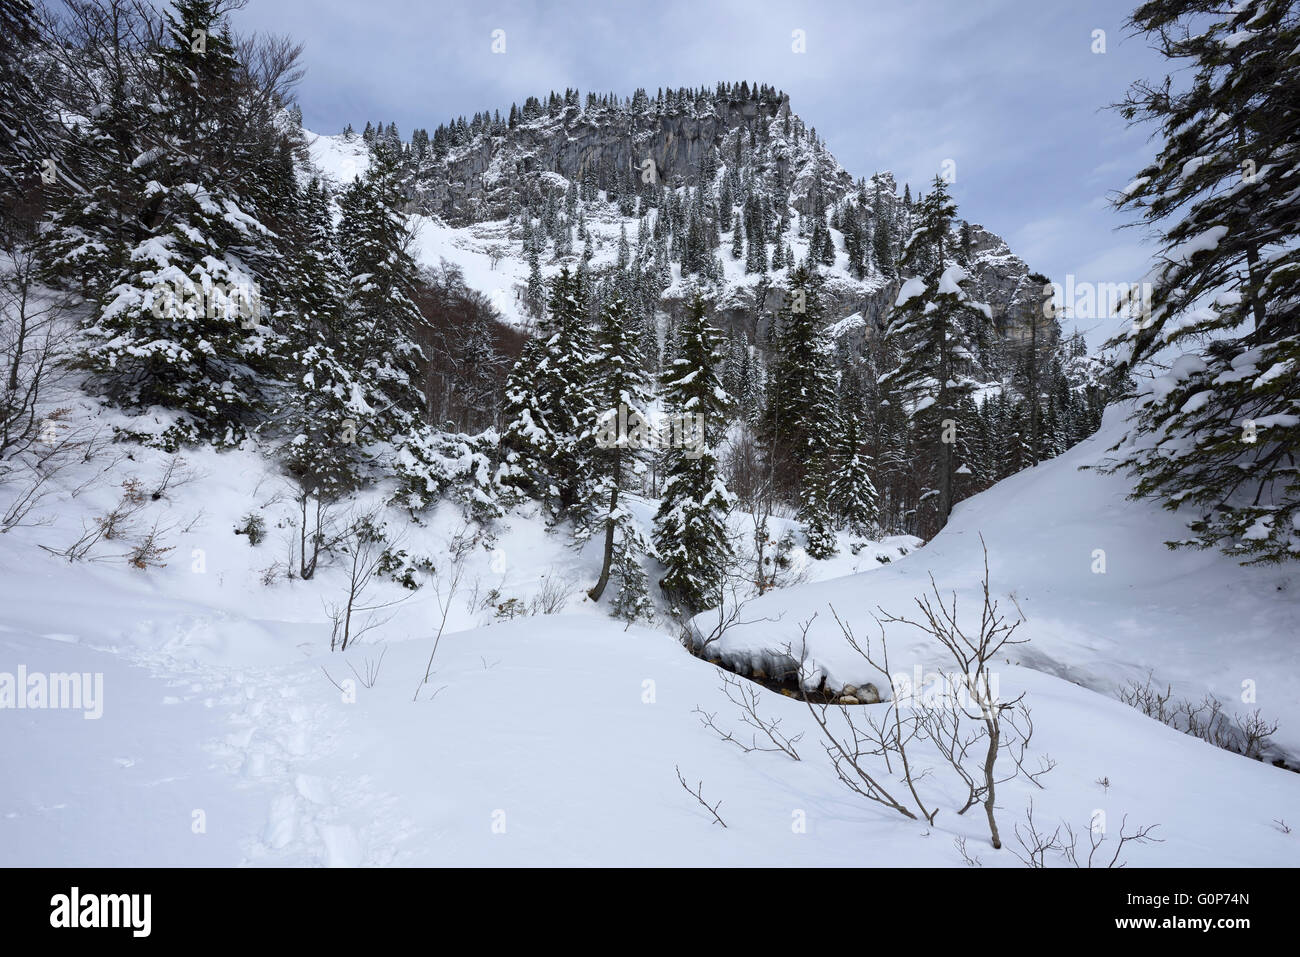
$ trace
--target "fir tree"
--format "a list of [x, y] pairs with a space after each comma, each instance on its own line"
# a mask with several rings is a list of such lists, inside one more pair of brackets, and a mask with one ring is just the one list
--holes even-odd
[[405, 201], [401, 186], [400, 153], [389, 144], [377, 139], [366, 175], [348, 187], [341, 202], [342, 216], [339, 226], [339, 250], [348, 275], [346, 322], [349, 330], [345, 339], [348, 365], [365, 372], [365, 380], [371, 384], [356, 431], [374, 438], [399, 442], [412, 432], [424, 403], [418, 382], [424, 356], [417, 342], [424, 320], [413, 300], [417, 278], [415, 264], [409, 252], [409, 228], [401, 209]]
[[860, 403], [850, 402], [846, 413], [840, 416], [839, 437], [832, 456], [833, 470], [829, 488], [829, 503], [841, 523], [856, 535], [868, 535], [877, 522], [877, 500], [876, 491], [869, 474], [869, 456], [864, 452], [858, 411]]
[[1129, 434], [1116, 447], [1116, 464], [1136, 476], [1135, 495], [1159, 500], [1168, 508], [1200, 511], [1190, 522], [1191, 537], [1170, 545], [1218, 546], [1252, 564], [1300, 557], [1300, 273], [1300, 195], [1294, 180], [1296, 91], [1300, 86], [1300, 20], [1288, 0], [1255, 0], [1227, 6], [1182, 0], [1151, 0], [1139, 6], [1131, 21], [1188, 80], [1177, 89], [1171, 76], [1156, 85], [1136, 83], [1119, 109], [1126, 119], [1157, 123], [1161, 150], [1120, 197], [1119, 208], [1134, 211], [1160, 235], [1162, 249], [1152, 274], [1150, 302], [1141, 305], [1130, 328], [1111, 341], [1118, 373], [1125, 375], [1160, 360], [1154, 380], [1138, 397]]
[[[156, 405], [176, 411], [179, 419], [160, 440], [167, 446], [203, 438], [224, 445], [240, 441], [262, 406], [261, 376], [275, 350], [272, 330], [264, 324], [258, 281], [229, 250], [266, 232], [234, 195], [230, 173], [215, 159], [227, 152], [241, 113], [237, 102], [239, 70], [230, 39], [209, 0], [180, 0], [167, 18], [168, 41], [158, 55], [164, 162], [152, 157], [168, 174], [150, 187], [149, 221], [155, 224], [130, 252], [128, 264], [86, 333], [86, 347], [81, 359], [109, 398], [125, 407], [141, 409]], [[196, 30], [206, 39], [201, 50], [192, 45]]]
[[303, 226], [286, 301], [295, 306], [282, 320], [285, 326], [285, 357], [281, 374], [286, 384], [272, 420], [283, 438], [278, 452], [285, 468], [298, 484], [301, 493], [327, 503], [337, 499], [361, 484], [362, 448], [357, 439], [358, 420], [363, 417], [365, 391], [357, 381], [344, 324], [347, 275], [338, 251], [329, 196], [315, 179], [307, 186], [303, 198]]
[[44, 180], [51, 174], [59, 178], [61, 157], [56, 152], [55, 137], [48, 122], [42, 95], [31, 75], [32, 59], [42, 45], [34, 8], [28, 0], [0, 0], [0, 221], [22, 219], [34, 223], [44, 206]]
[[[583, 438], [595, 444], [592, 456], [593, 483], [588, 493], [594, 515], [585, 532], [604, 533], [603, 563], [598, 580], [588, 595], [599, 602], [613, 570], [625, 575], [639, 567], [639, 556], [646, 551], [648, 541], [626, 504], [625, 492], [638, 486], [645, 450], [650, 444], [648, 408], [650, 403], [649, 386], [631, 329], [627, 304], [617, 297], [602, 309], [598, 341], [590, 378], [591, 387], [601, 398], [598, 415]], [[624, 580], [620, 588], [620, 607], [638, 607], [635, 593], [636, 575], [632, 581]], [[644, 585], [644, 572], [638, 579]]]
[[[834, 384], [828, 356], [822, 347], [823, 319], [820, 278], [801, 265], [791, 272], [789, 282], [781, 297], [781, 305], [770, 327], [772, 354], [760, 431], [760, 435], [769, 469], [777, 481], [778, 490], [803, 500], [805, 479], [816, 471], [825, 480], [829, 478], [829, 457], [834, 426]], [[818, 509], [828, 506], [828, 489], [811, 489], [808, 494]]]
[[713, 443], [721, 432], [730, 402], [718, 378], [719, 355], [716, 348], [717, 332], [707, 323], [704, 299], [696, 292], [680, 330], [679, 354], [665, 374], [664, 401], [668, 412], [680, 423], [679, 434], [688, 440], [671, 444], [664, 457], [665, 484], [654, 527], [654, 541], [666, 571], [659, 584], [680, 611], [691, 614], [716, 605], [721, 599], [720, 591], [732, 550], [725, 520], [733, 499], [721, 477]]
[[960, 423], [958, 413], [961, 397], [971, 391], [976, 383], [968, 375], [976, 352], [966, 329], [990, 317], [989, 306], [972, 301], [963, 286], [969, 277], [959, 265], [947, 263], [950, 226], [956, 211], [943, 179], [936, 176], [932, 190], [917, 205], [917, 225], [904, 251], [904, 268], [922, 264], [929, 267], [923, 276], [914, 276], [902, 286], [886, 331], [886, 339], [899, 357], [899, 364], [882, 376], [892, 390], [906, 401], [914, 429], [930, 449], [937, 508], [934, 531], [946, 524], [954, 502], [953, 479], [957, 464], [954, 446], [969, 423]]
[[529, 269], [524, 301], [527, 314], [536, 321], [544, 316], [546, 296], [545, 282], [542, 277], [540, 266], [538, 244], [530, 239], [525, 239], [527, 261]]
[[502, 484], [543, 502], [554, 518], [563, 517], [582, 502], [591, 467], [587, 444], [579, 440], [595, 416], [590, 386], [592, 349], [586, 323], [586, 291], [580, 278], [564, 267], [552, 283], [549, 311], [507, 378], [505, 412], [507, 423], [502, 439], [504, 459], [500, 473]]

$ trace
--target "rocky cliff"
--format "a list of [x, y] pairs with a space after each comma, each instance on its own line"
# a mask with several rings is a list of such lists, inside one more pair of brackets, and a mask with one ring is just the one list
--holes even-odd
[[[513, 239], [507, 255], [525, 259], [519, 209], [530, 209], [530, 220], [547, 201], [553, 204], [579, 183], [586, 190], [581, 213], [603, 246], [618, 229], [635, 237], [641, 224], [630, 206], [634, 194], [636, 214], [655, 216], [646, 197], [657, 192], [656, 206], [671, 192], [688, 198], [703, 191], [712, 203], [725, 190], [750, 192], [772, 197], [771, 207], [789, 209], [788, 232], [781, 237], [801, 259], [808, 247], [807, 220], [848, 207], [862, 210], [874, 231], [886, 223], [900, 245], [910, 227], [910, 209], [889, 172], [855, 181], [791, 107], [789, 97], [776, 90], [719, 85], [717, 91], [683, 91], [578, 102], [575, 91], [505, 122], [487, 117], [441, 129], [428, 149], [413, 150], [412, 209], [467, 234], [488, 232]], [[1031, 318], [1042, 319], [1045, 283], [995, 232], [959, 221], [953, 227], [954, 244], [963, 243], [975, 297], [991, 304], [996, 333], [1010, 344], [1024, 338]], [[882, 330], [897, 294], [899, 279], [870, 258], [858, 269], [847, 258], [844, 232], [832, 228], [837, 263], [824, 269], [827, 323], [857, 316], [864, 320], [839, 327], [868, 337]], [[728, 269], [710, 287], [711, 306], [719, 324], [756, 333], [783, 277], [779, 269], [759, 275]], [[662, 309], [672, 316], [681, 312], [687, 292], [675, 262], [672, 282], [663, 290]], [[549, 271], [582, 252], [580, 248], [548, 251], [543, 260]], [[731, 221], [717, 223], [719, 260], [727, 261]]]

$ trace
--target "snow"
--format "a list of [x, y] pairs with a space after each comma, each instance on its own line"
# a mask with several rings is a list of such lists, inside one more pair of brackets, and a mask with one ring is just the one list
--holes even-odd
[[[793, 865], [960, 865], [953, 839], [962, 835], [987, 866], [1018, 866], [1009, 853], [991, 851], [978, 819], [944, 810], [928, 829], [856, 800], [835, 780], [804, 704], [764, 690], [762, 707], [803, 738], [799, 763], [772, 753], [743, 754], [699, 724], [697, 705], [736, 726], [714, 667], [684, 651], [670, 624], [625, 627], [583, 597], [598, 568], [600, 542], [576, 552], [531, 509], [511, 513], [469, 559], [426, 685], [420, 682], [435, 644], [440, 601], [431, 581], [398, 607], [392, 621], [345, 654], [329, 652], [324, 601], [337, 599], [346, 569], [325, 566], [312, 581], [264, 579], [294, 534], [283, 489], [255, 450], [185, 452], [190, 479], [163, 493], [150, 516], [173, 526], [167, 567], [139, 571], [114, 560], [111, 542], [92, 561], [73, 563], [35, 546], [62, 546], [115, 499], [128, 471], [152, 486], [167, 463], [163, 453], [137, 448], [102, 483], [72, 496], [86, 476], [72, 475], [42, 525], [0, 535], [0, 671], [102, 674], [103, 716], [91, 721], [75, 710], [0, 709], [0, 740], [11, 772], [0, 781], [0, 845], [14, 865]], [[928, 571], [969, 595], [980, 530], [991, 544], [995, 588], [1016, 591], [1034, 640], [1000, 671], [1001, 690], [1028, 695], [1035, 721], [1034, 753], [1057, 761], [1043, 792], [1021, 782], [999, 789], [1003, 828], [1009, 830], [1032, 798], [1037, 818], [1084, 826], [1095, 809], [1159, 828], [1165, 843], [1125, 850], [1133, 865], [1293, 865], [1298, 848], [1270, 822], [1295, 816], [1298, 776], [1213, 748], [1146, 718], [1106, 694], [1109, 683], [1153, 671], [1184, 694], [1209, 689], [1231, 697], [1244, 676], [1258, 680], [1261, 709], [1282, 721], [1279, 739], [1296, 744], [1295, 657], [1279, 639], [1298, 632], [1295, 602], [1278, 570], [1240, 569], [1214, 554], [1164, 552], [1175, 518], [1126, 500], [1123, 481], [1075, 471], [1114, 435], [1114, 419], [1099, 439], [960, 505], [950, 528], [922, 549], [913, 538], [866, 544], [818, 564], [794, 549], [791, 577], [806, 581], [755, 600], [725, 640], [729, 654], [770, 649], [801, 619], [831, 603], [858, 622], [877, 602], [901, 611]], [[403, 548], [443, 560], [459, 511], [443, 505], [423, 526], [405, 525]], [[526, 605], [550, 589], [565, 597], [559, 612], [506, 620], [498, 610], [512, 598]], [[860, 677], [823, 629], [812, 632], [818, 662], [838, 677]], [[231, 531], [249, 509], [264, 515], [269, 537], [255, 549]], [[720, 807], [724, 830], [679, 785], [674, 768]], [[115, 415], [81, 399], [76, 415], [110, 424]], [[657, 503], [631, 496], [629, 509], [646, 524]], [[1087, 571], [1097, 547], [1107, 549], [1108, 574]], [[378, 582], [383, 599], [406, 594], [397, 585]], [[359, 680], [384, 655], [374, 687]], [[773, 518], [775, 536], [794, 526], [789, 519]]]
[[1150, 177], [1138, 177], [1132, 181], [1121, 190], [1121, 194], [1125, 197], [1131, 196], [1144, 186], [1150, 181]]
[[[1176, 696], [1198, 701], [1209, 692], [1225, 702], [1227, 711], [1259, 711], [1280, 724], [1272, 742], [1295, 763], [1300, 753], [1300, 702], [1290, 690], [1300, 681], [1300, 661], [1291, 637], [1300, 633], [1300, 597], [1291, 571], [1275, 567], [1243, 567], [1216, 551], [1168, 550], [1163, 542], [1186, 537], [1186, 515], [1172, 514], [1148, 502], [1130, 501], [1130, 479], [1080, 468], [1097, 464], [1123, 433], [1125, 409], [1111, 407], [1100, 432], [1058, 458], [1008, 478], [991, 489], [958, 504], [948, 526], [928, 545], [872, 574], [802, 585], [750, 602], [740, 616], [751, 623], [731, 629], [710, 651], [742, 666], [782, 658], [787, 645], [799, 642], [799, 625], [814, 618], [806, 639], [813, 661], [833, 688], [878, 679], [845, 644], [830, 614], [831, 607], [874, 635], [870, 613], [879, 607], [895, 614], [908, 614], [932, 573], [945, 595], [955, 590], [967, 615], [973, 615], [982, 564], [980, 535], [988, 545], [991, 586], [1006, 608], [1017, 602], [1025, 617], [1028, 642], [1010, 656], [1009, 666], [1029, 668], [1096, 691], [1095, 708], [1130, 681], [1144, 681], [1149, 673], [1160, 687], [1170, 684]], [[913, 662], [929, 667], [940, 663], [933, 649], [907, 633], [890, 628], [891, 656], [909, 673]], [[1280, 772], [1297, 796], [1300, 780]], [[1242, 697], [1252, 687], [1258, 702]]]
[[905, 281], [902, 285], [894, 306], [901, 306], [908, 302], [912, 299], [923, 295], [926, 289], [925, 283], [919, 278], [913, 277]]
[[348, 185], [355, 179], [365, 174], [369, 167], [370, 159], [369, 148], [361, 136], [355, 135], [348, 137], [341, 134], [333, 136], [317, 135], [305, 131], [312, 163], [325, 179], [337, 188]]
[[846, 335], [864, 330], [867, 326], [866, 320], [861, 313], [856, 312], [828, 326], [825, 333], [826, 340], [832, 342]]
[[938, 290], [939, 294], [950, 294], [964, 298], [964, 292], [959, 284], [968, 278], [967, 272], [960, 266], [955, 264], [946, 268], [941, 276]]

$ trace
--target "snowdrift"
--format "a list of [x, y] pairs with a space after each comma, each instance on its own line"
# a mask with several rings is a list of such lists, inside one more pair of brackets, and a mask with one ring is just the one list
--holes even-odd
[[[830, 609], [850, 624], [859, 639], [880, 637], [871, 612], [915, 616], [914, 598], [928, 589], [930, 574], [947, 599], [955, 591], [963, 624], [977, 624], [983, 557], [981, 537], [987, 546], [991, 588], [1004, 610], [1024, 612], [1023, 644], [1011, 650], [1010, 661], [1110, 695], [1133, 680], [1172, 686], [1175, 696], [1198, 701], [1210, 693], [1224, 702], [1226, 713], [1254, 711], [1280, 723], [1272, 742], [1296, 761], [1300, 748], [1300, 586], [1293, 567], [1242, 566], [1218, 551], [1169, 550], [1163, 542], [1185, 536], [1184, 519], [1149, 502], [1129, 500], [1129, 478], [1080, 469], [1100, 463], [1123, 432], [1125, 407], [1111, 407], [1098, 434], [1059, 457], [1008, 478], [992, 488], [960, 503], [947, 527], [926, 546], [875, 572], [797, 586], [746, 604], [738, 623], [708, 650], [741, 671], [781, 671], [787, 647], [798, 649], [805, 622], [810, 670], [831, 689], [882, 680], [846, 643]], [[905, 626], [886, 629], [893, 671], [910, 675], [947, 665], [933, 641]], [[717, 625], [717, 614], [705, 614], [691, 622], [695, 634], [707, 634]]]

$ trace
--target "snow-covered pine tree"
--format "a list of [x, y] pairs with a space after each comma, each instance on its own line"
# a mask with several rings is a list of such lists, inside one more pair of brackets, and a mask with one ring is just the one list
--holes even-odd
[[35, 221], [44, 209], [44, 178], [59, 177], [60, 156], [55, 151], [55, 140], [44, 104], [45, 100], [30, 74], [30, 59], [42, 42], [35, 11], [29, 0], [0, 0], [0, 222]]
[[803, 264], [793, 269], [769, 331], [771, 353], [760, 435], [768, 463], [781, 491], [794, 499], [800, 498], [804, 479], [815, 462], [821, 461], [823, 474], [829, 476], [828, 458], [834, 432], [834, 383], [829, 356], [823, 351], [823, 312], [820, 277]]
[[800, 486], [798, 517], [803, 527], [806, 551], [813, 559], [825, 559], [834, 555], [838, 547], [832, 510], [831, 497], [830, 448], [812, 458], [804, 472]]
[[963, 430], [974, 424], [959, 422], [960, 399], [977, 385], [968, 374], [976, 352], [967, 329], [992, 317], [988, 305], [973, 301], [965, 290], [968, 274], [952, 260], [950, 229], [957, 210], [941, 177], [936, 176], [931, 190], [916, 206], [916, 225], [903, 252], [902, 267], [906, 270], [921, 262], [930, 266], [923, 275], [914, 275], [902, 285], [884, 337], [899, 358], [899, 364], [881, 377], [891, 390], [904, 399], [919, 446], [929, 449], [932, 468], [931, 490], [937, 500], [934, 524], [924, 529], [931, 533], [945, 526], [954, 503], [953, 480], [958, 463], [954, 448]]
[[765, 273], [769, 267], [766, 249], [766, 238], [764, 230], [759, 198], [752, 191], [745, 201], [745, 224], [747, 251], [745, 272], [750, 273]]
[[655, 518], [654, 541], [666, 571], [659, 584], [679, 611], [690, 614], [718, 605], [732, 548], [725, 521], [733, 499], [721, 477], [714, 446], [726, 422], [730, 402], [718, 378], [717, 331], [708, 324], [704, 299], [696, 290], [680, 328], [678, 355], [664, 375], [664, 404], [670, 416], [678, 422], [681, 441], [671, 443], [664, 455], [665, 479], [661, 503]]
[[346, 188], [340, 203], [342, 214], [338, 229], [338, 243], [348, 282], [341, 360], [358, 372], [363, 393], [352, 400], [359, 415], [355, 431], [361, 441], [400, 445], [417, 426], [424, 403], [419, 380], [423, 356], [416, 337], [425, 320], [412, 300], [418, 273], [409, 249], [409, 226], [401, 210], [405, 199], [400, 185], [401, 165], [399, 152], [377, 134], [366, 174]]
[[329, 195], [317, 180], [312, 180], [303, 192], [301, 206], [303, 223], [292, 264], [286, 299], [289, 309], [281, 319], [285, 337], [285, 356], [281, 372], [284, 384], [271, 424], [281, 437], [278, 457], [303, 494], [324, 502], [331, 502], [360, 484], [363, 444], [357, 441], [358, 423], [363, 418], [365, 389], [357, 379], [366, 372], [351, 364], [352, 353], [344, 321], [348, 277], [338, 250]]
[[829, 504], [841, 524], [857, 535], [868, 535], [878, 520], [876, 491], [869, 472], [870, 460], [864, 449], [860, 419], [861, 401], [849, 401], [840, 416], [840, 427], [832, 458], [833, 469], [829, 486]]
[[1110, 343], [1119, 372], [1155, 371], [1138, 395], [1130, 431], [1116, 447], [1116, 465], [1136, 476], [1135, 494], [1200, 512], [1189, 524], [1191, 537], [1170, 545], [1218, 546], [1252, 564], [1300, 558], [1300, 241], [1300, 191], [1296, 187], [1296, 91], [1300, 86], [1300, 18], [1290, 0], [1248, 0], [1230, 5], [1187, 0], [1151, 0], [1139, 6], [1130, 20], [1187, 79], [1184, 83], [1135, 84], [1119, 108], [1125, 118], [1158, 124], [1160, 153], [1119, 196], [1118, 208], [1134, 211], [1161, 236], [1162, 249], [1150, 276], [1150, 305]]
[[238, 195], [241, 156], [230, 145], [240, 141], [242, 73], [227, 30], [211, 0], [178, 0], [166, 17], [167, 41], [158, 54], [158, 101], [150, 121], [158, 123], [156, 146], [137, 160], [152, 177], [141, 213], [147, 232], [131, 251], [128, 264], [86, 332], [82, 362], [110, 399], [129, 409], [158, 405], [178, 413], [178, 421], [156, 440], [169, 447], [185, 441], [207, 440], [219, 444], [236, 444], [255, 421], [263, 404], [263, 376], [275, 351], [275, 335], [264, 321], [258, 278], [232, 253], [232, 248], [267, 229], [247, 212], [250, 205]]
[[537, 243], [526, 234], [531, 231], [526, 229], [525, 248], [529, 271], [524, 300], [526, 313], [535, 320], [541, 319], [545, 312], [546, 294], [545, 282], [542, 277], [540, 266], [540, 253]]
[[592, 348], [586, 322], [586, 294], [581, 279], [564, 266], [552, 282], [549, 310], [508, 376], [505, 392], [505, 427], [502, 438], [503, 459], [499, 474], [501, 484], [542, 502], [554, 518], [560, 518], [582, 502], [583, 489], [590, 476], [591, 456], [579, 438], [595, 415], [590, 385]]
[[597, 415], [582, 438], [595, 446], [590, 452], [593, 475], [588, 494], [590, 513], [581, 532], [583, 539], [593, 534], [604, 536], [603, 564], [597, 582], [588, 592], [593, 601], [599, 601], [613, 572], [630, 578], [619, 582], [620, 607], [630, 611], [646, 607], [635, 594], [638, 584], [644, 589], [644, 571], [637, 577], [632, 567], [647, 550], [648, 538], [627, 506], [626, 492], [639, 488], [646, 450], [650, 445], [650, 387], [633, 333], [626, 301], [615, 297], [602, 309], [591, 373], [591, 386], [598, 398]]
[[127, 271], [130, 253], [143, 234], [141, 216], [149, 199], [147, 188], [151, 173], [149, 162], [136, 163], [137, 158], [147, 158], [144, 141], [150, 138], [150, 127], [140, 120], [139, 105], [129, 93], [136, 71], [136, 58], [121, 55], [126, 38], [115, 32], [87, 44], [84, 56], [94, 57], [96, 67], [87, 73], [98, 79], [68, 98], [93, 104], [85, 120], [74, 123], [65, 137], [64, 163], [73, 170], [80, 189], [66, 193], [52, 212], [44, 238], [45, 272], [52, 283], [65, 283], [89, 300], [99, 302]]

